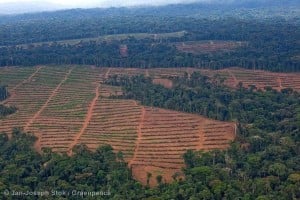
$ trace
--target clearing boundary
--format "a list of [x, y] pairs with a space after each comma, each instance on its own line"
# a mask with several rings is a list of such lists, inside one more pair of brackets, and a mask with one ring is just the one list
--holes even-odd
[[14, 97], [16, 94], [15, 95], [15, 90], [17, 89], [24, 84], [31, 81], [34, 76], [42, 69], [42, 66], [39, 66], [34, 73], [32, 73], [29, 77], [18, 84], [13, 88], [12, 87], [11, 93], [12, 91], [11, 96], [2, 102], [0, 103], [2, 104], [6, 104], [10, 98]]

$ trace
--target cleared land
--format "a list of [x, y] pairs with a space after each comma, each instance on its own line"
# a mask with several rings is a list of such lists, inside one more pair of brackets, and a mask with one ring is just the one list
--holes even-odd
[[[117, 95], [122, 93], [121, 89], [103, 84], [104, 80], [113, 74], [126, 74], [130, 75], [143, 73], [148, 76], [154, 76], [160, 70], [145, 70], [85, 67], [81, 66], [71, 66], [51, 67], [42, 66], [34, 68], [0, 68], [0, 80], [9, 85], [9, 90], [14, 93], [4, 104], [15, 105], [19, 108], [18, 112], [4, 119], [0, 119], [0, 132], [4, 131], [9, 133], [13, 127], [20, 127], [35, 134], [38, 138], [36, 145], [37, 151], [48, 146], [56, 152], [72, 154], [71, 149], [78, 143], [86, 144], [90, 149], [95, 150], [99, 145], [108, 144], [112, 145], [116, 152], [122, 151], [124, 158], [132, 169], [135, 178], [146, 185], [147, 179], [147, 172], [151, 173], [150, 185], [156, 185], [156, 175], [163, 175], [163, 181], [168, 182], [172, 180], [172, 175], [180, 170], [184, 165], [182, 154], [188, 149], [200, 150], [221, 149], [228, 148], [229, 142], [235, 138], [235, 125], [232, 123], [215, 121], [199, 116], [162, 109], [141, 106], [134, 100], [108, 99], [112, 95]], [[180, 74], [185, 71], [181, 69], [173, 74]], [[167, 74], [161, 73], [158, 77], [162, 77]]]
[[154, 80], [153, 78], [153, 83], [156, 84], [161, 85], [167, 88], [172, 88], [173, 84], [172, 80], [168, 79], [160, 78], [155, 78]]
[[[234, 67], [230, 68], [219, 70], [210, 70], [191, 68], [163, 68], [149, 69], [148, 72], [150, 76], [158, 79], [162, 78], [166, 80], [171, 77], [178, 76], [183, 76], [186, 71], [189, 75], [190, 74], [197, 71], [201, 73], [210, 77], [217, 75], [221, 78], [224, 78], [224, 84], [232, 88], [237, 88], [239, 82], [242, 82], [244, 87], [248, 88], [252, 85], [259, 89], [264, 90], [265, 87], [271, 87], [274, 89], [279, 90], [287, 88], [291, 88], [296, 91], [300, 91], [300, 73], [277, 73], [259, 70], [250, 70]], [[138, 73], [145, 74], [145, 70], [137, 69], [134, 73], [129, 73], [131, 72], [127, 70], [125, 74], [134, 75]], [[120, 71], [117, 72], [121, 73]]]
[[248, 70], [237, 68], [228, 68], [230, 69], [221, 70], [213, 72], [214, 71], [207, 71], [208, 75], [212, 75], [216, 73], [220, 74], [226, 78], [225, 83], [228, 87], [236, 88], [239, 82], [242, 82], [244, 87], [248, 87], [252, 85], [259, 89], [264, 90], [265, 87], [272, 87], [273, 89], [280, 90], [286, 88], [291, 88], [297, 91], [300, 91], [300, 73], [276, 73], [259, 70]]
[[222, 41], [212, 40], [208, 41], [204, 40], [205, 41], [191, 41], [187, 42], [177, 43], [175, 45], [178, 50], [183, 52], [196, 54], [207, 53], [211, 53], [221, 51], [231, 51], [239, 47], [245, 46], [247, 44], [246, 42], [234, 41]]
[[172, 175], [179, 172], [184, 165], [182, 156], [188, 149], [199, 150], [224, 149], [229, 147], [228, 142], [234, 139], [235, 135], [235, 126], [233, 123], [214, 121], [198, 116], [162, 109], [147, 107], [142, 109], [140, 124], [138, 128], [138, 136], [136, 148], [133, 158], [130, 162], [133, 172], [134, 177], [143, 183], [147, 183], [147, 172], [151, 173], [150, 185], [156, 185], [156, 175], [162, 175], [165, 182], [169, 182], [173, 180]]
[[[18, 47], [29, 48], [27, 47], [32, 46], [36, 47], [46, 45], [50, 45], [54, 43], [60, 44], [77, 45], [83, 42], [97, 42], [97, 43], [105, 41], [120, 40], [124, 40], [133, 37], [137, 39], [143, 39], [148, 38], [156, 40], [164, 39], [169, 38], [180, 38], [184, 36], [187, 32], [185, 31], [177, 31], [179, 32], [161, 33], [152, 33], [154, 34], [148, 33], [138, 33], [118, 34], [106, 35], [97, 37], [87, 38], [73, 39], [69, 40], [65, 40], [46, 42], [41, 42], [24, 44], [16, 45]], [[4, 47], [2, 46], [0, 46], [0, 47]]]

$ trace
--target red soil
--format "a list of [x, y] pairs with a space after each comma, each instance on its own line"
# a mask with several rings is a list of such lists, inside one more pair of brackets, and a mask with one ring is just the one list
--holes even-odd
[[[211, 70], [192, 68], [160, 68], [150, 69], [149, 73], [152, 77], [160, 79], [167, 77], [179, 76], [183, 76], [186, 71], [189, 74], [196, 71], [201, 72], [201, 73], [210, 77], [214, 77], [214, 75], [218, 74], [225, 78], [225, 85], [235, 89], [239, 82], [242, 82], [244, 87], [248, 88], [250, 85], [254, 85], [258, 89], [264, 90], [265, 87], [269, 86], [276, 90], [280, 90], [286, 88], [291, 88], [296, 91], [300, 91], [300, 73], [277, 73], [260, 70], [251, 70], [234, 67], [220, 70]], [[142, 73], [138, 68], [136, 71]], [[123, 73], [120, 70], [119, 73]]]
[[184, 163], [182, 156], [187, 149], [198, 150], [225, 149], [229, 147], [229, 141], [231, 141], [235, 138], [234, 127], [233, 123], [215, 121], [195, 115], [187, 114], [163, 109], [151, 108], [146, 107], [143, 116], [144, 118], [138, 128], [138, 137], [137, 142], [138, 148], [135, 149], [134, 155], [130, 163], [134, 177], [144, 184], [147, 184], [147, 173], [151, 173], [153, 175], [150, 181], [150, 186], [156, 186], [156, 176], [161, 174], [166, 182], [172, 181], [174, 173], [180, 173]]
[[145, 74], [146, 77], [150, 77], [149, 70], [147, 68]]
[[120, 49], [120, 55], [123, 57], [127, 57], [128, 55], [128, 49], [127, 45], [121, 45], [119, 49]]
[[111, 71], [111, 68], [109, 68], [105, 74], [105, 79], [108, 79]]
[[[142, 183], [147, 185], [147, 173], [151, 173], [150, 186], [156, 186], [156, 175], [163, 175], [163, 182], [172, 182], [174, 173], [179, 173], [184, 165], [182, 156], [188, 149], [199, 150], [223, 149], [228, 148], [229, 143], [235, 136], [233, 123], [229, 123], [210, 120], [200, 116], [161, 109], [141, 106], [136, 101], [104, 98], [106, 95], [116, 93], [111, 89], [118, 89], [99, 83], [104, 79], [108, 78], [109, 74], [123, 73], [131, 75], [141, 73], [145, 74], [146, 70], [122, 69], [107, 69], [74, 67], [66, 73], [66, 69], [54, 69], [44, 67], [45, 72], [35, 74], [38, 83], [43, 83], [42, 87], [35, 83], [22, 85], [14, 97], [8, 101], [15, 104], [21, 109], [18, 113], [0, 122], [0, 131], [7, 131], [17, 124], [34, 133], [39, 139], [35, 146], [39, 150], [44, 147], [51, 147], [56, 152], [67, 152], [71, 155], [72, 148], [79, 143], [85, 144], [94, 151], [99, 145], [110, 144], [114, 148], [115, 152], [122, 151], [125, 160], [132, 169], [134, 177]], [[156, 74], [163, 75], [179, 75], [184, 73], [185, 69], [181, 69], [177, 71], [152, 69], [147, 72], [151, 77]], [[44, 81], [46, 77], [54, 77], [48, 81]]]
[[[223, 71], [225, 71], [231, 76], [225, 81], [225, 84], [229, 86], [234, 88], [236, 87], [236, 83], [242, 82], [244, 87], [248, 88], [250, 85], [254, 85], [257, 89], [261, 89], [264, 90], [264, 88], [269, 86], [275, 89], [280, 91], [282, 89], [290, 87], [291, 88], [297, 91], [300, 91], [300, 73], [278, 73], [270, 72], [259, 70], [250, 70], [238, 68], [230, 68], [225, 70], [211, 71], [209, 72], [210, 74], [221, 73], [222, 75]], [[235, 84], [233, 86], [232, 82], [232, 78], [233, 79]]]
[[146, 111], [144, 107], [142, 107], [141, 115], [141, 119], [139, 125], [137, 129], [137, 135], [135, 147], [134, 154], [132, 159], [128, 164], [129, 167], [133, 166], [132, 165], [132, 161], [136, 159], [137, 157], [137, 156], [139, 149], [139, 145], [142, 138], [142, 129], [144, 125], [145, 115]]
[[172, 88], [173, 86], [173, 82], [171, 80], [162, 78], [155, 78], [154, 80], [153, 78], [153, 83], [156, 84], [162, 85], [163, 86], [167, 88]]

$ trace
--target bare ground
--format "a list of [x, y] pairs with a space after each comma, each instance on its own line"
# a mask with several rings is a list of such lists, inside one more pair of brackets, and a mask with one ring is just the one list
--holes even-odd
[[128, 164], [129, 167], [131, 167], [133, 162], [136, 160], [137, 154], [139, 150], [139, 146], [142, 136], [142, 129], [144, 125], [144, 123], [146, 111], [144, 107], [142, 107], [141, 110], [142, 110], [141, 115], [140, 121], [139, 125], [137, 129], [137, 137], [135, 147], [133, 158], [131, 160]]

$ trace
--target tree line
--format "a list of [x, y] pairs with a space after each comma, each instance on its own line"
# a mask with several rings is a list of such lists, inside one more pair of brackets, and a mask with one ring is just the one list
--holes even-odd
[[[0, 118], [3, 117], [7, 116], [16, 112], [17, 110], [18, 109], [14, 106], [7, 106], [0, 104]], [[9, 93], [6, 85], [0, 85], [0, 102], [3, 101], [9, 97]]]
[[0, 86], [0, 101], [2, 101], [6, 99], [9, 95], [8, 93], [7, 86], [1, 85]]
[[1, 118], [1, 117], [5, 117], [14, 113], [18, 110], [17, 109], [15, 106], [9, 106], [1, 105], [0, 103], [0, 120]]
[[[59, 13], [60, 17], [54, 17], [50, 14], [40, 14], [44, 16], [34, 20], [22, 20], [0, 24], [0, 66], [51, 64], [86, 64], [109, 67], [136, 67], [140, 68], [159, 67], [194, 67], [214, 69], [221, 69], [226, 67], [237, 66], [249, 69], [260, 69], [273, 71], [292, 72], [300, 70], [299, 57], [300, 50], [296, 44], [298, 40], [299, 25], [292, 19], [273, 18], [269, 19], [260, 18], [255, 20], [249, 19], [242, 19], [236, 16], [224, 18], [200, 17], [187, 17], [167, 15], [163, 17], [157, 17], [149, 15], [136, 15], [132, 13], [125, 16], [121, 14], [108, 17], [104, 15], [100, 15], [96, 11], [89, 13], [85, 11], [68, 11]], [[197, 42], [209, 40], [244, 42], [248, 45], [232, 50], [195, 54], [178, 51], [174, 44], [178, 42]], [[145, 33], [167, 33], [186, 30], [185, 36], [181, 38], [172, 38], [156, 39], [150, 38], [142, 39], [131, 37], [123, 40], [95, 42], [80, 42], [81, 39], [116, 34]], [[120, 53], [120, 48], [123, 44], [128, 46], [128, 55], [123, 57]], [[78, 44], [62, 43], [56, 42], [67, 39], [78, 39]], [[49, 42], [41, 45], [34, 45], [33, 42]]]

